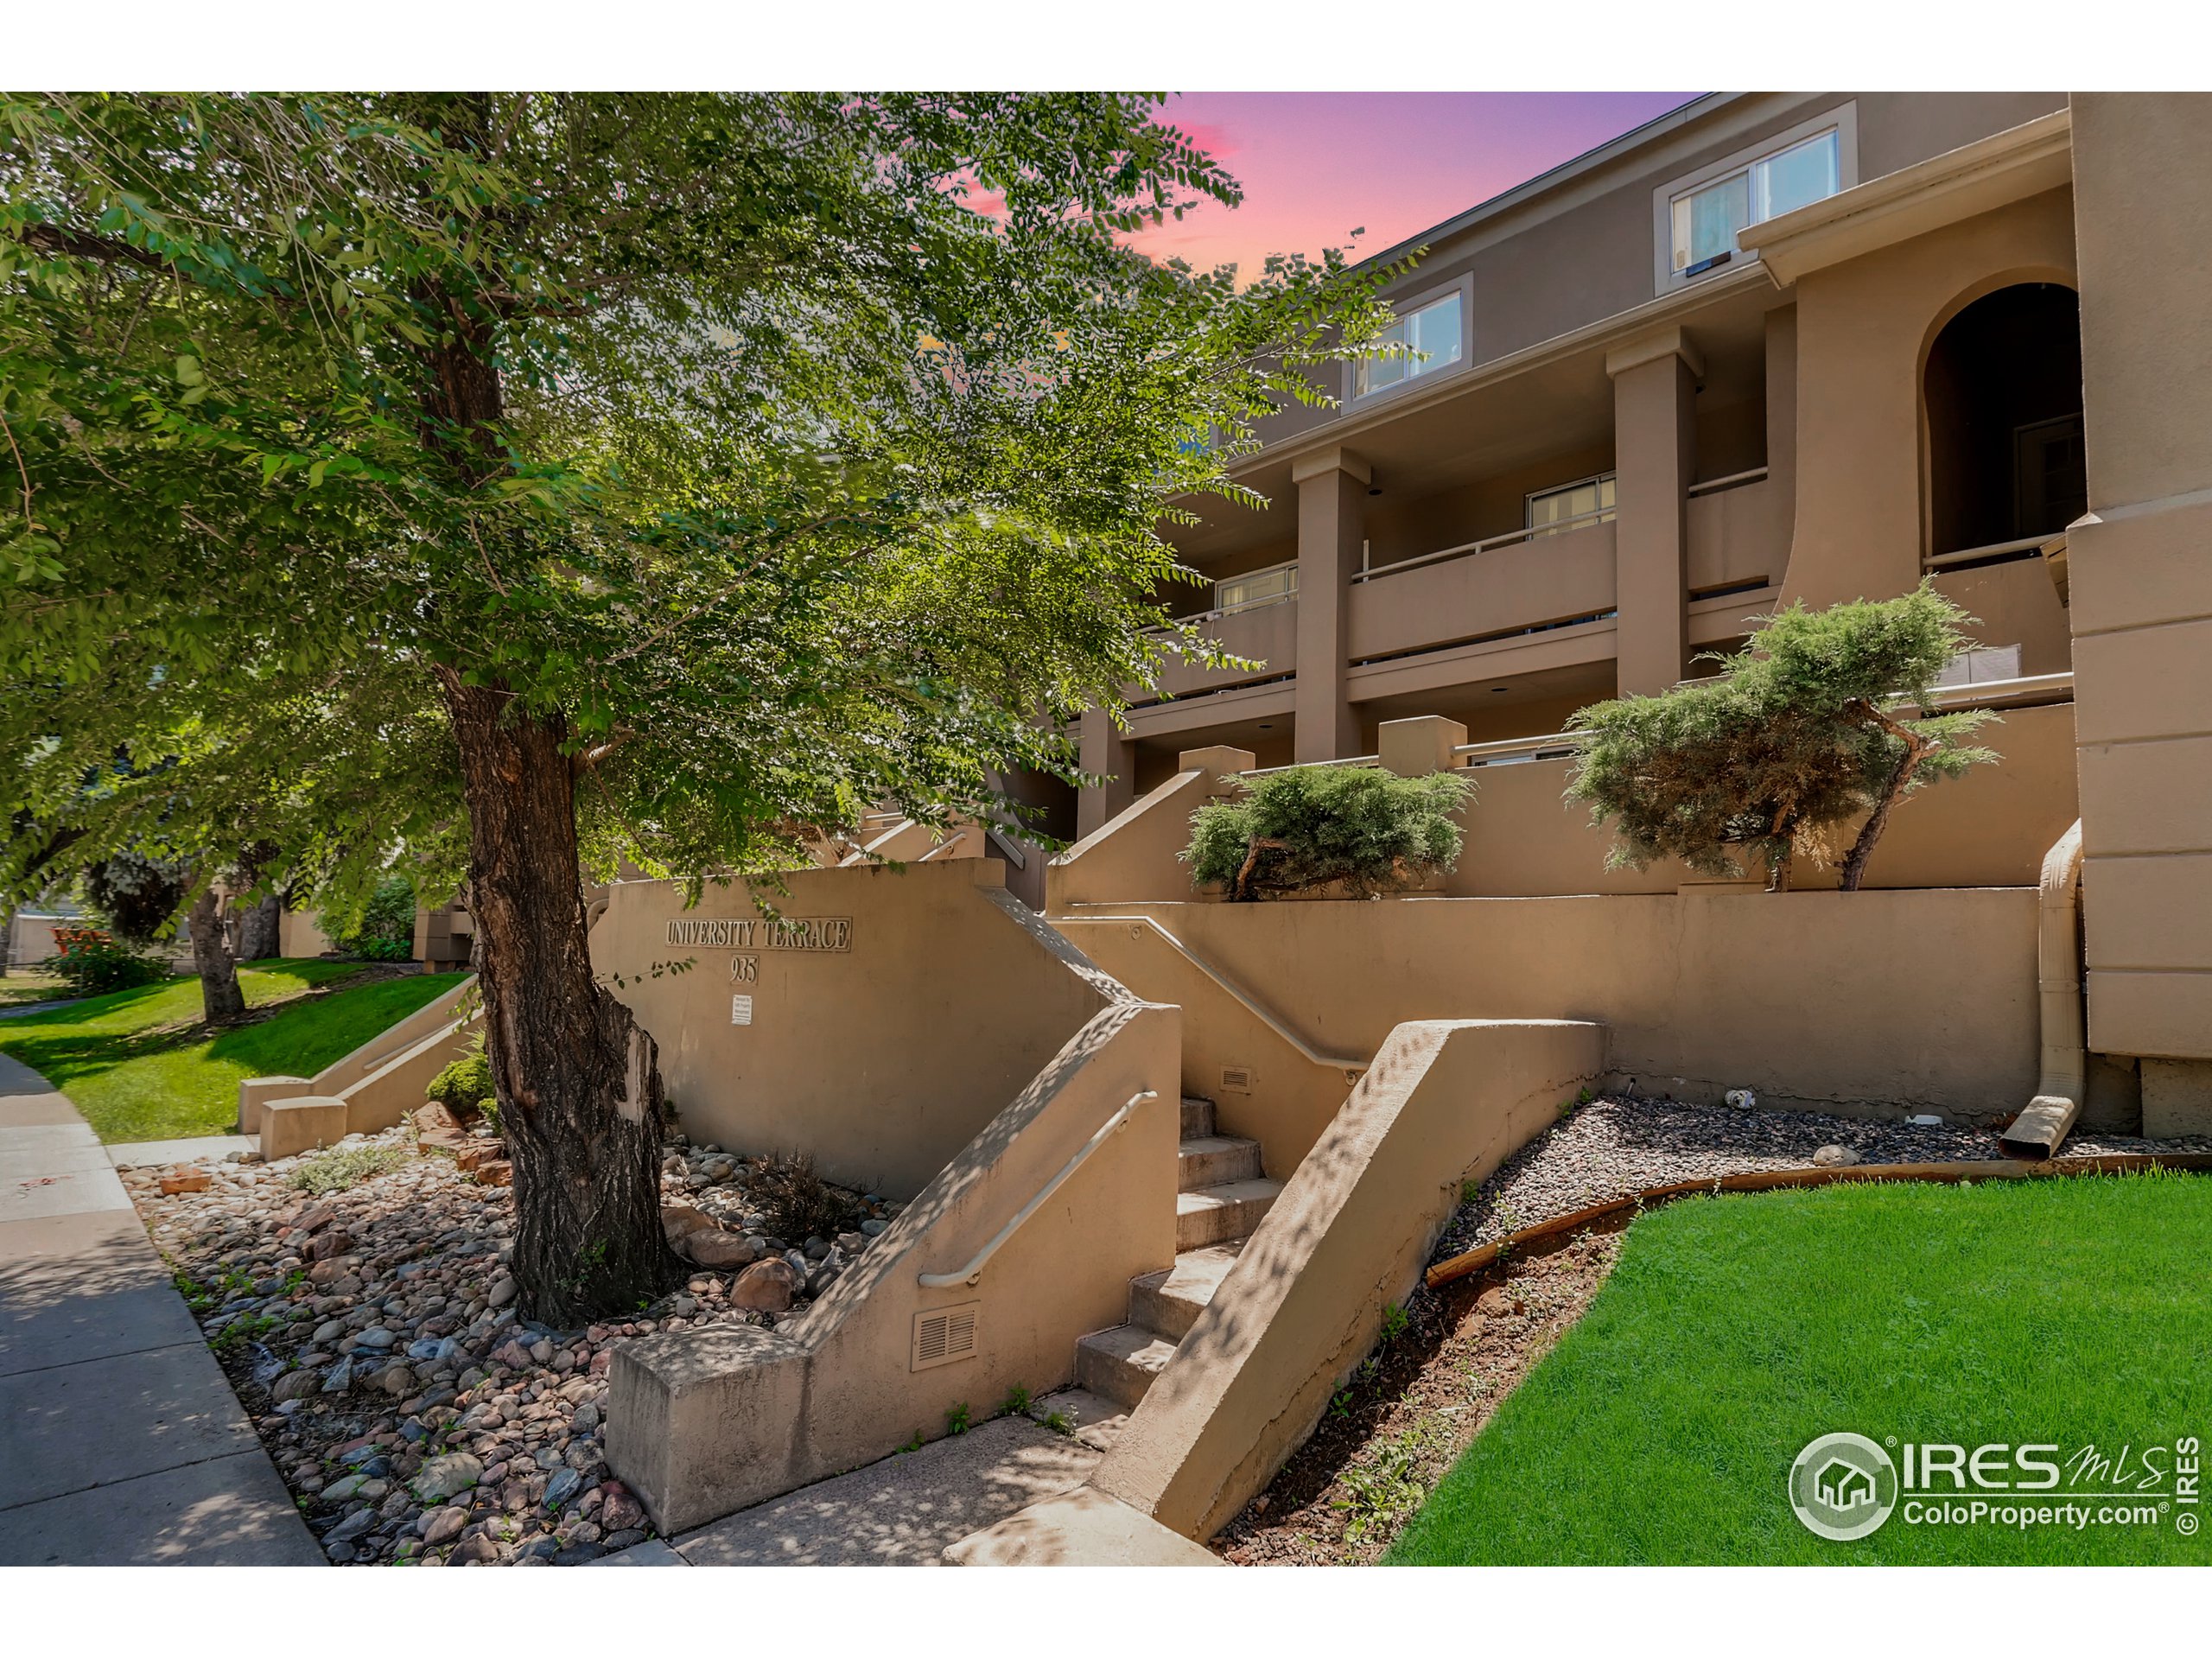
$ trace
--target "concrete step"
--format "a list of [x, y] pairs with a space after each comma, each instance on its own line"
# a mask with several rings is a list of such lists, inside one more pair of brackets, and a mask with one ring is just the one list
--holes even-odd
[[1247, 1237], [1257, 1226], [1284, 1187], [1281, 1182], [1265, 1179], [1246, 1179], [1179, 1193], [1177, 1208], [1177, 1247], [1179, 1253]]
[[1200, 1097], [1184, 1096], [1181, 1099], [1181, 1135], [1185, 1139], [1211, 1136], [1215, 1129], [1215, 1108], [1212, 1101]]
[[1241, 1137], [1212, 1135], [1182, 1139], [1179, 1149], [1179, 1191], [1188, 1192], [1233, 1182], [1260, 1179], [1263, 1173], [1261, 1145], [1255, 1141]]
[[1131, 1324], [1154, 1330], [1163, 1337], [1179, 1343], [1208, 1303], [1242, 1251], [1242, 1240], [1227, 1244], [1211, 1246], [1179, 1254], [1173, 1268], [1140, 1276], [1132, 1281], [1128, 1309]]
[[1141, 1402], [1154, 1379], [1173, 1355], [1175, 1344], [1150, 1329], [1133, 1325], [1126, 1325], [1081, 1337], [1077, 1344], [1076, 1386], [1132, 1408]]

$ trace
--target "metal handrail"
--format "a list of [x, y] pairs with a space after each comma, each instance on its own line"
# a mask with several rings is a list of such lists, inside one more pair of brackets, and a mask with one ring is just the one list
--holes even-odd
[[963, 1285], [974, 1286], [995, 1254], [1065, 1181], [1112, 1135], [1125, 1127], [1135, 1107], [1159, 1097], [1157, 1090], [1147, 1090], [1132, 1096], [1008, 1222], [995, 1234], [966, 1265], [949, 1274], [918, 1274], [917, 1281], [924, 1288], [944, 1288]]
[[1282, 772], [1314, 767], [1353, 767], [1379, 766], [1379, 755], [1363, 755], [1250, 770], [1237, 775], [1247, 779], [1269, 776]]
[[2040, 551], [2054, 541], [2064, 543], [2063, 532], [2017, 538], [2008, 541], [1929, 556], [1923, 563], [1926, 569], [1938, 569], [1961, 563], [1979, 562]]
[[[438, 1001], [453, 1000], [445, 1024], [428, 1027], [423, 1034], [410, 1039], [360, 1064], [360, 1076], [366, 1077], [391, 1061], [412, 1052], [435, 1038], [444, 1035], [461, 1016], [456, 1012], [465, 994], [471, 987], [474, 975], [443, 995]], [[435, 1002], [425, 1007], [435, 1007]]]
[[1363, 571], [1350, 578], [1354, 585], [1447, 560], [1475, 554], [1586, 525], [1613, 521], [1618, 516], [1618, 507], [1604, 507], [1541, 525], [1530, 526]]
[[1692, 484], [1686, 492], [1688, 499], [1696, 499], [1767, 479], [1770, 474], [1770, 467], [1764, 464], [1731, 474]]
[[[1930, 702], [1938, 712], [1986, 704], [2016, 704], [2058, 700], [2073, 690], [2074, 677], [2072, 671], [1998, 681], [1960, 683], [1936, 687]], [[1452, 754], [1463, 764], [1522, 755], [1554, 747], [1580, 749], [1585, 735], [1575, 731], [1456, 745]]]
[[1312, 1064], [1344, 1071], [1349, 1082], [1368, 1070], [1369, 1061], [1324, 1054], [1313, 1048], [1301, 1036], [1257, 1001], [1251, 994], [1204, 961], [1154, 918], [1146, 914], [1116, 916], [1072, 916], [1060, 919], [1057, 925], [1064, 928], [1071, 922], [1119, 923], [1148, 927], [1185, 959]]
[[987, 837], [1013, 865], [1018, 870], [1026, 869], [1027, 857], [1022, 849], [995, 826], [988, 826]]

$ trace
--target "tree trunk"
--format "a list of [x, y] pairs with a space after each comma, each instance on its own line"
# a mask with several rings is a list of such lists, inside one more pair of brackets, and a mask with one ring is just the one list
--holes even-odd
[[1839, 884], [1841, 892], [1859, 891], [1872, 851], [1882, 835], [1894, 805], [1899, 800], [1922, 760], [1936, 747], [1936, 741], [1886, 716], [1878, 710], [1863, 703], [1859, 705], [1867, 716], [1904, 743], [1905, 748], [1893, 768], [1882, 795], [1854, 842], [1843, 866]]
[[190, 940], [203, 998], [203, 1017], [209, 1024], [233, 1020], [244, 1014], [245, 1007], [233, 959], [225, 938], [224, 903], [211, 880], [194, 900], [189, 917]]
[[630, 1313], [673, 1284], [683, 1267], [665, 1242], [659, 1218], [660, 1131], [664, 1097], [654, 1041], [592, 974], [575, 823], [572, 773], [561, 720], [505, 715], [509, 696], [498, 688], [463, 685], [458, 674], [441, 670], [441, 685], [459, 748], [471, 831], [470, 898], [487, 1051], [513, 1166], [517, 1230], [512, 1264], [526, 1313], [558, 1326]]
[[250, 962], [275, 957], [281, 954], [281, 922], [283, 902], [280, 897], [272, 893], [240, 914], [238, 960]]

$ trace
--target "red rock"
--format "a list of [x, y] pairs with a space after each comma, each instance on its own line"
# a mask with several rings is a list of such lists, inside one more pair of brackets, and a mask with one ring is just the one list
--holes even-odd
[[613, 1351], [610, 1349], [602, 1349], [593, 1355], [588, 1366], [589, 1374], [594, 1376], [604, 1376], [610, 1368], [613, 1356]]
[[789, 1311], [803, 1283], [796, 1269], [781, 1257], [772, 1257], [749, 1265], [737, 1278], [729, 1292], [733, 1307], [777, 1313]]
[[212, 1178], [204, 1171], [180, 1171], [160, 1178], [159, 1186], [162, 1195], [167, 1197], [208, 1191], [212, 1185]]
[[503, 1159], [485, 1163], [474, 1171], [476, 1181], [482, 1185], [499, 1187], [507, 1187], [512, 1185], [512, 1170], [511, 1163]]

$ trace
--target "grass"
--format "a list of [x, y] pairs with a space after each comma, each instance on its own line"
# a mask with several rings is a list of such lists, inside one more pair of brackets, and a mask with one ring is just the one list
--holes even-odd
[[2158, 1174], [1955, 1187], [1889, 1184], [1682, 1200], [1635, 1222], [1617, 1268], [1588, 1313], [1499, 1412], [1416, 1516], [1388, 1559], [1399, 1564], [2139, 1563], [2212, 1561], [2212, 1540], [2179, 1532], [2180, 1507], [2148, 1526], [2066, 1528], [1909, 1525], [1904, 1504], [1866, 1539], [1831, 1543], [1800, 1525], [1786, 1495], [1791, 1462], [1816, 1435], [1848, 1429], [1891, 1445], [2057, 1443], [2062, 1464], [2079, 1448], [2166, 1447], [2212, 1427], [2212, 1300], [2196, 1292], [2212, 1244], [2212, 1179]]
[[58, 976], [33, 968], [16, 968], [0, 978], [0, 1008], [64, 998], [70, 995], [67, 982]]
[[[238, 1083], [250, 1077], [286, 1073], [311, 1075], [459, 982], [459, 974], [385, 979], [301, 1002], [254, 1023], [210, 1034], [200, 1025], [200, 994], [196, 978], [181, 977], [78, 1002], [71, 1007], [0, 1021], [0, 1048], [38, 1071], [72, 1098], [103, 1141], [114, 1143], [226, 1134], [235, 1120]], [[361, 972], [362, 963], [280, 958], [239, 969], [239, 980], [250, 1007], [281, 1002]]]

